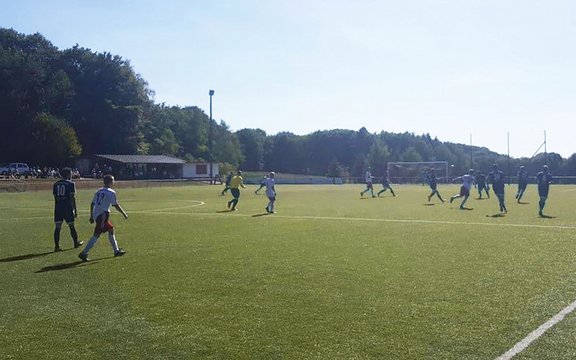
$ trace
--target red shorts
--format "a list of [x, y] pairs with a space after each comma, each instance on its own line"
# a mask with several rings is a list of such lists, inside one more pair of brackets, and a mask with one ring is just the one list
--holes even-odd
[[101, 214], [96, 218], [95, 223], [94, 235], [98, 235], [106, 232], [113, 229], [114, 227], [109, 218], [110, 213], [109, 212], [105, 212]]

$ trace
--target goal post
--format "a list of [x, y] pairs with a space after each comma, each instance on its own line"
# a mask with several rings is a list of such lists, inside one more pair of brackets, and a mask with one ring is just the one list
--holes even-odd
[[425, 183], [427, 171], [430, 169], [434, 169], [439, 182], [449, 182], [449, 165], [447, 161], [425, 161], [423, 162], [389, 162], [387, 166], [388, 176], [391, 182], [396, 183], [406, 183], [410, 184], [417, 183]]

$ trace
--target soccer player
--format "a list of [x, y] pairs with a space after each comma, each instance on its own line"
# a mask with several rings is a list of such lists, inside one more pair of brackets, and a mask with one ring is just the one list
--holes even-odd
[[517, 174], [518, 178], [518, 189], [516, 195], [517, 202], [520, 203], [522, 197], [526, 189], [528, 182], [528, 174], [524, 166], [520, 166], [520, 168]]
[[85, 248], [78, 256], [84, 262], [89, 261], [88, 254], [91, 249], [96, 243], [101, 234], [108, 232], [108, 238], [114, 252], [114, 257], [122, 256], [127, 252], [123, 249], [119, 248], [117, 242], [113, 225], [109, 219], [110, 215], [110, 207], [112, 206], [118, 211], [127, 219], [129, 217], [117, 201], [116, 193], [111, 187], [114, 183], [114, 177], [107, 173], [103, 178], [104, 186], [96, 191], [90, 206], [90, 224], [95, 223], [95, 227], [93, 235], [88, 242]]
[[230, 190], [233, 197], [234, 198], [227, 203], [229, 210], [231, 207], [231, 211], [236, 211], [237, 209], [236, 207], [238, 203], [240, 195], [240, 192], [239, 187], [245, 188], [245, 185], [243, 184], [242, 171], [238, 170], [237, 175], [232, 178], [230, 184]]
[[222, 194], [222, 197], [230, 188], [230, 184], [232, 177], [232, 172], [228, 172], [230, 173], [226, 176], [225, 183], [225, 190], [224, 188], [221, 194]]
[[275, 174], [274, 172], [270, 172], [268, 176], [266, 178], [266, 184], [265, 182], [266, 190], [266, 194], [269, 200], [268, 204], [266, 207], [266, 211], [270, 214], [277, 213], [274, 211], [275, 199], [276, 201], [275, 180]]
[[476, 185], [479, 195], [479, 199], [482, 199], [482, 191], [485, 191], [487, 198], [490, 198], [489, 193], [489, 187], [486, 181], [486, 177], [483, 172], [479, 172], [476, 176]]
[[544, 165], [542, 171], [538, 173], [536, 177], [538, 186], [538, 193], [540, 198], [539, 203], [539, 215], [543, 217], [543, 209], [545, 206], [549, 191], [549, 186], [553, 179], [550, 173], [547, 165]]
[[268, 176], [266, 175], [259, 181], [260, 186], [255, 192], [255, 194], [258, 194], [258, 191], [266, 187]]
[[381, 179], [382, 183], [383, 189], [376, 194], [379, 196], [380, 196], [380, 194], [385, 192], [388, 188], [389, 189], [392, 195], [395, 196], [396, 196], [393, 190], [390, 185], [390, 182], [388, 176], [388, 174], [385, 170], [384, 174]]
[[453, 179], [453, 181], [460, 180], [462, 181], [462, 183], [459, 194], [456, 194], [449, 198], [451, 204], [456, 198], [464, 197], [464, 198], [460, 205], [460, 209], [464, 209], [464, 206], [469, 197], [471, 189], [475, 181], [474, 170], [470, 169], [468, 173], [462, 176]]
[[74, 248], [80, 247], [83, 243], [82, 241], [78, 241], [78, 235], [74, 225], [74, 221], [77, 216], [77, 210], [75, 196], [75, 185], [71, 178], [71, 168], [64, 168], [61, 172], [62, 178], [53, 184], [53, 193], [55, 201], [54, 214], [54, 224], [55, 222], [54, 238], [55, 252], [61, 251], [59, 244], [60, 238], [60, 234], [63, 221], [65, 221], [69, 227], [71, 236], [74, 244]]
[[431, 167], [428, 171], [427, 177], [426, 179], [432, 191], [430, 195], [428, 195], [428, 202], [430, 202], [431, 198], [435, 195], [440, 199], [443, 204], [445, 202], [444, 201], [439, 193], [437, 189], [437, 184], [438, 180], [435, 174], [435, 170]]
[[505, 204], [505, 177], [502, 171], [498, 168], [497, 164], [493, 164], [493, 170], [489, 173], [488, 178], [488, 182], [492, 184], [492, 188], [497, 197], [499, 202], [500, 212], [507, 213], [507, 210]]
[[360, 193], [362, 198], [364, 193], [370, 191], [371, 194], [374, 199], [375, 196], [373, 192], [373, 177], [371, 174], [371, 169], [369, 166], [365, 174], [366, 189]]

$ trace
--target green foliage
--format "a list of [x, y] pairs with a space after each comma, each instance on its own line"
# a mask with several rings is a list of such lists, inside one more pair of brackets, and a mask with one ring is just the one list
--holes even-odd
[[264, 159], [265, 151], [264, 147], [266, 139], [266, 132], [260, 129], [242, 129], [235, 133], [236, 137], [241, 145], [242, 152], [244, 156], [244, 160], [241, 164], [242, 168], [247, 170], [260, 171], [264, 169]]
[[58, 165], [65, 165], [70, 163], [72, 159], [80, 155], [82, 150], [74, 129], [64, 121], [56, 118], [48, 114], [42, 113], [36, 116], [31, 125], [31, 133], [30, 142], [33, 146], [31, 148], [31, 157], [36, 159], [40, 163], [52, 163]]

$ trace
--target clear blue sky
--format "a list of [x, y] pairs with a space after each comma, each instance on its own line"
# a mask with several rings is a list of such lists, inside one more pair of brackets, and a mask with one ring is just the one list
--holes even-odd
[[426, 133], [445, 141], [476, 144], [506, 154], [508, 132], [512, 157], [531, 156], [543, 142], [546, 130], [548, 151], [567, 157], [576, 152], [574, 137], [576, 126], [576, 1], [572, 0], [373, 0], [291, 0], [287, 1], [247, 0], [163, 0], [102, 0], [98, 1], [66, 0], [0, 0], [0, 25], [28, 34], [39, 32], [62, 50], [76, 44], [100, 52], [107, 51], [127, 59], [155, 92], [155, 102], [182, 106], [195, 105], [209, 112], [208, 89], [214, 89], [213, 112], [215, 120], [224, 120], [233, 131], [245, 128], [261, 128], [271, 135], [284, 130], [303, 135], [318, 130], [341, 128], [357, 130], [363, 126], [373, 133], [378, 131]]

